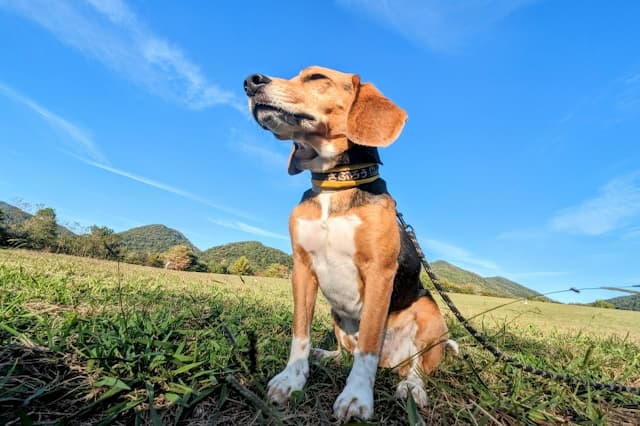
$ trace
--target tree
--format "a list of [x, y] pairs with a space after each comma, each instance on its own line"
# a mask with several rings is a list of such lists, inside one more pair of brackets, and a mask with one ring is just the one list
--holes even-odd
[[165, 265], [165, 269], [170, 269], [183, 271], [191, 269], [193, 266], [197, 265], [197, 257], [189, 247], [185, 245], [177, 245], [172, 247], [164, 253]]
[[603, 300], [596, 300], [596, 301], [592, 303], [592, 306], [601, 308], [614, 309], [617, 307], [613, 304], [607, 301]]
[[288, 268], [284, 265], [277, 263], [272, 263], [265, 269], [264, 275], [268, 277], [281, 278], [286, 278], [289, 272]]
[[249, 261], [246, 256], [240, 256], [229, 268], [229, 273], [236, 275], [252, 275], [253, 269]]
[[116, 259], [121, 257], [122, 241], [121, 237], [118, 235], [111, 229], [105, 226], [100, 227], [95, 225], [90, 227], [90, 233], [86, 235], [85, 254], [92, 257], [110, 259]]
[[158, 267], [160, 268], [165, 267], [166, 263], [162, 254], [154, 253], [155, 252], [146, 253], [143, 263], [146, 266], [154, 267]]
[[[126, 250], [124, 253], [124, 262], [132, 264], [143, 265], [145, 264], [146, 255], [145, 254], [138, 251], [132, 250]], [[147, 266], [151, 266], [153, 265], [149, 265]], [[162, 266], [164, 265], [159, 265]]]
[[207, 265], [208, 267], [209, 272], [221, 274], [226, 274], [228, 273], [228, 269], [226, 264], [223, 263], [211, 262]]
[[27, 245], [32, 248], [41, 249], [50, 248], [54, 246], [57, 238], [57, 227], [55, 211], [51, 208], [42, 208], [36, 212], [36, 214], [24, 222], [21, 227], [27, 241]]

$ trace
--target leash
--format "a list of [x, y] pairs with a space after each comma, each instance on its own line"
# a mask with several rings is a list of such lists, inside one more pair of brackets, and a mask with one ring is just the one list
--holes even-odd
[[497, 360], [502, 361], [530, 374], [574, 386], [589, 387], [598, 390], [606, 390], [619, 393], [624, 392], [640, 395], [640, 387], [635, 387], [611, 383], [587, 381], [576, 377], [544, 370], [522, 363], [515, 358], [503, 352], [497, 347], [489, 342], [485, 336], [473, 327], [455, 305], [444, 289], [438, 278], [433, 271], [424, 254], [419, 244], [413, 227], [405, 222], [402, 213], [396, 210], [396, 213], [399, 223], [410, 238], [416, 250], [422, 264], [426, 272], [436, 289], [451, 311], [464, 327], [484, 349], [491, 353]]

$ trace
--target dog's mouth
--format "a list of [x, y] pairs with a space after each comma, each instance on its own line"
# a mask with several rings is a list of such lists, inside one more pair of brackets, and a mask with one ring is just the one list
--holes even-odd
[[277, 130], [282, 130], [283, 126], [290, 129], [300, 128], [301, 129], [316, 121], [315, 117], [306, 113], [294, 113], [273, 105], [261, 103], [258, 103], [253, 106], [252, 113], [254, 118], [260, 126], [277, 134]]

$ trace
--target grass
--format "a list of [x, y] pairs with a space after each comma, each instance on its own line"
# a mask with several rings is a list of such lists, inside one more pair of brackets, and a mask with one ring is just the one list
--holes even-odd
[[[286, 409], [275, 407], [264, 400], [267, 381], [285, 365], [288, 352], [292, 311], [289, 283], [285, 280], [170, 271], [75, 257], [14, 250], [0, 250], [0, 424], [332, 424], [331, 407], [349, 372], [349, 358], [342, 364], [312, 362], [310, 379], [303, 391], [295, 394]], [[481, 350], [453, 319], [448, 318], [451, 333], [461, 346], [461, 357], [447, 359], [436, 374], [428, 380], [429, 407], [419, 412], [411, 402], [397, 401], [392, 395], [397, 381], [393, 371], [379, 370], [375, 387], [376, 416], [371, 422], [383, 424], [640, 424], [640, 396], [577, 388], [533, 377], [498, 362]], [[594, 381], [610, 381], [640, 387], [640, 313], [532, 302], [525, 305], [518, 302], [475, 318], [473, 323], [505, 351], [532, 365]], [[311, 334], [316, 346], [331, 348], [333, 341], [328, 306], [321, 300]], [[468, 295], [453, 295], [454, 300], [468, 317], [509, 300]]]

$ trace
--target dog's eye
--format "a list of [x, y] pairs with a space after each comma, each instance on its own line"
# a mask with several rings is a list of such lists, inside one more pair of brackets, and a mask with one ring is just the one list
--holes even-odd
[[317, 73], [309, 75], [305, 79], [305, 81], [311, 81], [315, 80], [328, 79], [328, 77], [322, 74]]

